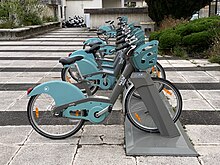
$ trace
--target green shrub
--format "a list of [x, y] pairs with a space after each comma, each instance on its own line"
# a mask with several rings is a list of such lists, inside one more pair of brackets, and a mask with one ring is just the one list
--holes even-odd
[[56, 17], [49, 16], [45, 16], [42, 18], [43, 22], [54, 22], [58, 21], [58, 18]]
[[209, 56], [209, 61], [215, 63], [219, 63], [220, 65], [220, 36], [218, 35], [217, 34], [213, 40], [213, 45], [207, 52], [207, 53]]
[[159, 39], [161, 32], [159, 31], [157, 32], [156, 30], [154, 33], [153, 31], [150, 35], [149, 40], [159, 40]]
[[13, 22], [9, 21], [5, 21], [0, 23], [0, 28], [6, 29], [14, 27], [13, 26]]
[[[187, 53], [194, 54], [199, 54], [205, 50], [209, 49], [212, 45], [212, 43], [214, 36], [219, 35], [220, 35], [220, 17], [218, 16], [213, 16], [215, 17], [203, 18], [187, 22], [183, 22], [179, 24], [174, 27], [163, 30], [156, 32], [151, 33], [150, 38], [148, 39], [152, 40], [154, 39], [159, 40], [159, 45], [161, 49], [169, 49], [165, 51], [169, 51], [174, 54], [178, 54], [180, 55], [186, 53], [181, 51], [180, 47], [182, 47], [184, 51], [187, 51]], [[177, 47], [176, 51], [172, 50]]]
[[30, 14], [24, 15], [22, 22], [22, 24], [26, 26], [33, 25], [41, 25], [43, 23], [41, 19], [37, 14], [33, 13], [28, 13]]
[[220, 65], [220, 55], [214, 55], [209, 57], [209, 61], [212, 63], [219, 63]]
[[201, 52], [210, 47], [211, 42], [211, 38], [212, 36], [210, 32], [208, 31], [201, 31], [203, 32], [193, 33], [191, 34], [183, 37], [182, 40], [183, 45], [187, 46], [189, 50], [189, 51], [200, 52]]
[[172, 51], [172, 52], [175, 56], [185, 58], [186, 59], [188, 57], [187, 52], [185, 49], [179, 46], [175, 47], [174, 47]]
[[165, 32], [167, 33], [163, 33], [159, 38], [159, 47], [162, 49], [171, 49], [175, 46], [180, 44], [181, 42], [181, 36], [173, 32]]

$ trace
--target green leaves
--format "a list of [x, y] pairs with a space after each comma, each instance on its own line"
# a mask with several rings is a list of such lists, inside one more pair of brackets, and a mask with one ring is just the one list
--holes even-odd
[[13, 28], [17, 26], [22, 26], [31, 25], [42, 24], [42, 21], [41, 17], [40, 17], [45, 7], [41, 4], [39, 0], [7, 0], [3, 2], [0, 2], [0, 19], [1, 23], [0, 24], [0, 29], [1, 27], [6, 28]]

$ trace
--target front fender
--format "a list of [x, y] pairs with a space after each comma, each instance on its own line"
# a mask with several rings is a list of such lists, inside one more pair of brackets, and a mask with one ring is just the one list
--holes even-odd
[[29, 97], [32, 96], [44, 93], [49, 95], [55, 100], [56, 106], [62, 105], [70, 102], [79, 100], [85, 98], [84, 94], [83, 94], [79, 88], [74, 85], [71, 84], [63, 81], [48, 81], [50, 82], [46, 82], [39, 85], [34, 88], [33, 89], [28, 95]]

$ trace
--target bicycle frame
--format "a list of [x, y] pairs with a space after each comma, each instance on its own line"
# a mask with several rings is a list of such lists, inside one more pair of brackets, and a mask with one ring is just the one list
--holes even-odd
[[[134, 70], [134, 66], [132, 64], [128, 63], [125, 68], [118, 81], [114, 88], [110, 98], [100, 97], [95, 96], [97, 97], [92, 96], [77, 101], [71, 102], [67, 104], [61, 105], [54, 108], [53, 112], [60, 115], [62, 112], [62, 117], [72, 118], [77, 119], [81, 119], [88, 120], [94, 123], [98, 123], [104, 120], [111, 111], [112, 107], [116, 101], [118, 97], [122, 92], [125, 87], [125, 84], [130, 76]], [[87, 116], [72, 116], [71, 113], [72, 112], [79, 110], [80, 109], [90, 109], [87, 111], [89, 111]], [[62, 110], [65, 109], [64, 111]]]
[[[94, 123], [98, 123], [104, 120], [111, 111], [113, 105], [116, 101], [118, 97], [123, 90], [128, 79], [133, 71], [140, 69], [137, 67], [144, 65], [143, 61], [146, 61], [146, 68], [149, 68], [156, 64], [156, 60], [157, 52], [157, 48], [158, 42], [150, 49], [140, 51], [142, 52], [138, 52], [135, 50], [136, 44], [127, 49], [126, 54], [126, 62], [127, 60], [126, 66], [117, 83], [114, 87], [112, 94], [109, 98], [104, 97], [90, 96], [86, 97], [79, 88], [76, 87], [76, 86], [66, 82], [58, 81], [47, 82], [40, 85], [36, 87], [28, 92], [28, 96], [33, 96], [44, 93], [50, 95], [55, 101], [56, 108], [55, 106], [52, 111], [54, 116], [64, 117], [68, 118], [81, 119], [88, 120]], [[80, 114], [87, 114], [83, 116], [77, 116], [72, 115], [72, 112], [76, 112], [77, 110], [86, 111]], [[150, 43], [144, 45], [149, 47]], [[135, 55], [137, 52], [139, 55]], [[150, 61], [151, 58], [154, 61]], [[133, 54], [133, 56], [129, 55]], [[144, 55], [147, 54], [147, 56]]]

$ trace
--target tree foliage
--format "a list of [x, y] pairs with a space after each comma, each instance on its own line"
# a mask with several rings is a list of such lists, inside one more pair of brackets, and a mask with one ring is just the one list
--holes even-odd
[[194, 0], [144, 0], [146, 1], [148, 5], [149, 15], [157, 24], [161, 22], [164, 18], [166, 16], [171, 16], [174, 18], [178, 19], [182, 18], [187, 19], [191, 17], [197, 11], [198, 11], [205, 6], [209, 4], [212, 0], [202, 0], [198, 1]]
[[37, 0], [4, 0], [4, 2], [0, 2], [0, 27], [11, 28], [19, 26], [34, 25], [38, 24], [42, 24], [42, 20], [41, 16], [43, 11], [45, 7], [46, 6], [42, 5], [41, 1]]

